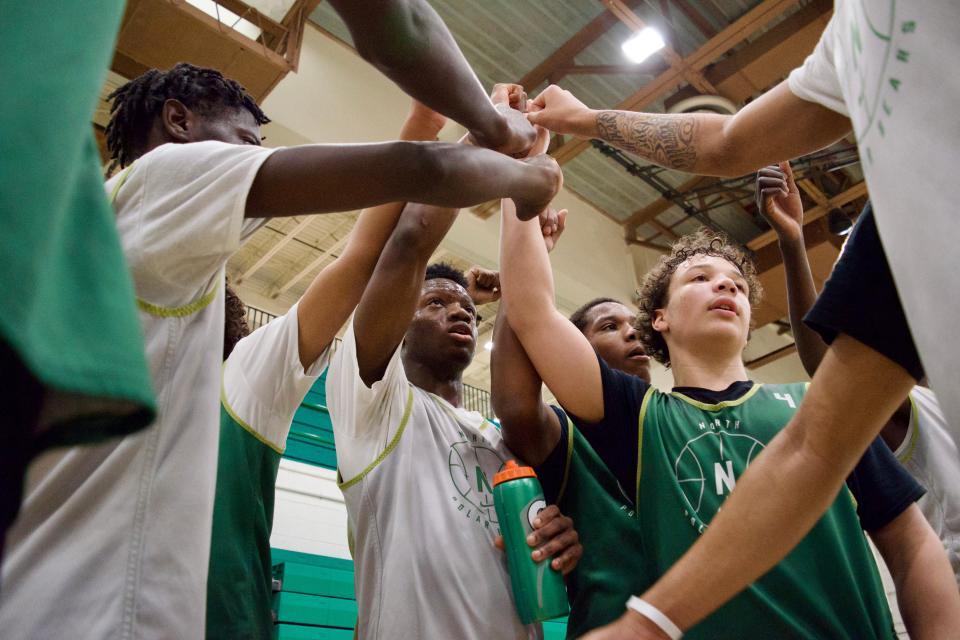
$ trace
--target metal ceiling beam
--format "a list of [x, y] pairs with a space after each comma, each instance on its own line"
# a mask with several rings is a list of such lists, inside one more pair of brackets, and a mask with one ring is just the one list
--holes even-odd
[[714, 36], [718, 33], [708, 19], [686, 0], [673, 0], [673, 3], [683, 14], [705, 37], [710, 38]]
[[650, 74], [649, 68], [644, 65], [638, 64], [609, 64], [607, 65], [575, 65], [559, 67], [557, 73], [563, 76], [570, 75], [588, 75], [633, 74]]
[[[569, 66], [573, 63], [575, 56], [592, 44], [618, 22], [617, 17], [605, 10], [559, 47], [549, 56], [520, 79], [519, 83], [527, 89], [531, 90], [554, 77], [560, 68]], [[633, 7], [639, 5], [642, 0], [626, 0], [626, 6]]]
[[[687, 68], [699, 72], [735, 47], [750, 35], [798, 4], [799, 0], [765, 0], [756, 7], [726, 28], [683, 60], [683, 69]], [[684, 82], [684, 76], [676, 67], [672, 67], [613, 108], [620, 110], [640, 110]], [[589, 140], [577, 139], [566, 143], [557, 150], [554, 157], [562, 164], [570, 161], [589, 146]]]

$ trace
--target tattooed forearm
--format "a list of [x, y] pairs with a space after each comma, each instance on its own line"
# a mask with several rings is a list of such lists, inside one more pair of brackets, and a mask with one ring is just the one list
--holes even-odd
[[685, 115], [666, 115], [619, 111], [601, 111], [597, 113], [596, 124], [600, 138], [622, 149], [636, 154], [659, 165], [673, 169], [690, 171], [695, 167], [698, 157], [696, 139], [699, 124], [695, 116]]

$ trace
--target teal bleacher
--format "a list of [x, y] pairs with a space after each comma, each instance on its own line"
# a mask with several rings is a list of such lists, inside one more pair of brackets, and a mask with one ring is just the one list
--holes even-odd
[[336, 469], [336, 457], [332, 425], [326, 405], [325, 383], [327, 374], [326, 370], [309, 391], [295, 414], [288, 439], [284, 457], [330, 469]]
[[[355, 598], [353, 562], [349, 560], [314, 555], [272, 548], [274, 586], [273, 609], [276, 614], [275, 640], [352, 640], [357, 614]], [[544, 635], [547, 640], [562, 640], [566, 634], [566, 620], [544, 622]]]

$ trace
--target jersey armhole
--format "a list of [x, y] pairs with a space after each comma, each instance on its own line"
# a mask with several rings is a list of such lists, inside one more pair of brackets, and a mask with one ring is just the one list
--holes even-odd
[[574, 445], [573, 436], [574, 425], [568, 415], [566, 416], [567, 424], [567, 449], [562, 480], [556, 501], [557, 505], [561, 502], [564, 496], [568, 481]]
[[642, 468], [642, 462], [645, 416], [648, 409], [649, 403], [655, 389], [651, 384], [645, 393], [641, 405], [638, 421], [637, 454], [637, 462], [635, 496], [635, 504], [638, 511], [640, 506], [640, 487]]
[[408, 387], [408, 394], [403, 414], [397, 432], [380, 455], [363, 470], [357, 475], [349, 480], [344, 480], [339, 468], [337, 471], [337, 485], [343, 492], [360, 481], [375, 468], [387, 458], [397, 446], [408, 422], [412, 411], [413, 397], [413, 392], [412, 387]]

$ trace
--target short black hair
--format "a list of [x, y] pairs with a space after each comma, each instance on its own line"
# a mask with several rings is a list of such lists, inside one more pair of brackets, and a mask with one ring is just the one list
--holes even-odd
[[222, 75], [219, 71], [182, 62], [167, 71], [152, 69], [115, 90], [107, 98], [112, 101], [110, 109], [111, 117], [106, 129], [107, 147], [112, 158], [124, 168], [141, 155], [154, 121], [160, 114], [165, 100], [176, 99], [192, 110], [197, 110], [203, 113], [215, 113], [226, 108], [245, 109], [251, 113], [258, 124], [266, 124], [270, 121], [254, 100], [239, 83]]
[[464, 273], [449, 263], [441, 262], [432, 264], [427, 267], [424, 280], [428, 281], [432, 279], [448, 279], [460, 285], [465, 289], [468, 289], [468, 283]]
[[581, 333], [585, 332], [588, 324], [587, 314], [592, 308], [601, 304], [610, 303], [623, 304], [618, 300], [607, 297], [598, 297], [584, 304], [571, 314], [569, 318], [570, 322], [574, 324]]

